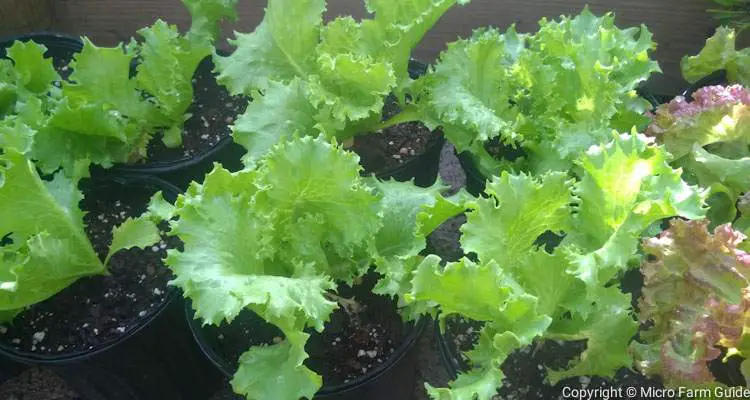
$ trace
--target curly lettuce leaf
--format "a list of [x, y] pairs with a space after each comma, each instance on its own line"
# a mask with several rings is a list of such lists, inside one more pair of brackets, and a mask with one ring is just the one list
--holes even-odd
[[15, 75], [15, 86], [35, 94], [46, 94], [50, 89], [52, 82], [59, 81], [60, 77], [52, 64], [52, 58], [45, 58], [44, 56], [47, 50], [46, 46], [30, 41], [25, 42], [15, 41], [12, 46], [7, 49], [7, 57], [14, 62], [13, 75]]
[[227, 57], [215, 56], [214, 59], [218, 73], [217, 80], [233, 94], [245, 94], [252, 95], [257, 89], [265, 89], [270, 81], [289, 82], [295, 77], [304, 78], [315, 70], [315, 52], [311, 51], [317, 47], [323, 22], [322, 15], [326, 8], [326, 0], [270, 0], [266, 9], [264, 19], [252, 34], [235, 33], [236, 38], [229, 42], [237, 49]]
[[154, 117], [165, 130], [164, 141], [170, 147], [180, 146], [182, 139], [182, 129], [183, 123], [189, 116], [185, 113], [193, 101], [193, 88], [192, 77], [200, 62], [206, 57], [210, 55], [213, 48], [209, 42], [194, 42], [185, 37], [181, 36], [176, 26], [168, 24], [162, 20], [158, 20], [150, 27], [141, 29], [137, 32], [144, 38], [144, 42], [137, 48], [140, 61], [137, 68], [136, 81], [139, 88], [152, 96], [158, 108], [158, 117]]
[[157, 242], [160, 240], [159, 230], [155, 223], [148, 218], [129, 218], [114, 229], [112, 241], [107, 255], [104, 262], [106, 265], [113, 255], [118, 251], [135, 247], [144, 248]]
[[457, 262], [448, 264], [442, 271], [430, 264], [422, 264], [415, 274], [413, 282], [414, 289], [408, 298], [419, 301], [433, 301], [441, 305], [441, 322], [448, 315], [456, 313], [478, 321], [489, 321], [482, 330], [479, 343], [468, 355], [472, 361], [473, 369], [466, 373], [461, 373], [448, 389], [436, 389], [427, 385], [428, 394], [437, 399], [457, 399], [490, 398], [501, 384], [503, 375], [498, 368], [513, 350], [529, 344], [546, 330], [552, 320], [550, 316], [539, 313], [537, 305], [538, 298], [527, 293], [494, 261], [478, 265], [466, 258]]
[[[635, 94], [635, 87], [660, 69], [657, 63], [649, 59], [649, 53], [654, 47], [651, 34], [645, 27], [620, 30], [614, 24], [614, 15], [608, 14], [597, 18], [587, 8], [575, 18], [562, 17], [557, 21], [541, 20], [538, 32], [521, 36], [511, 27], [504, 35], [495, 30], [477, 30], [472, 37], [449, 45], [432, 72], [418, 85], [421, 96], [420, 103], [431, 124], [442, 126], [449, 140], [461, 151], [469, 151], [486, 176], [496, 175], [499, 170], [513, 168], [538, 172], [569, 169], [573, 161], [582, 151], [607, 139], [612, 129], [629, 130], [634, 126], [645, 126], [649, 120], [642, 115], [649, 107], [648, 102]], [[489, 140], [498, 140], [509, 145], [519, 146], [527, 154], [524, 159], [502, 163], [486, 151], [485, 146]]]
[[[680, 171], [669, 168], [667, 152], [640, 135], [621, 135], [608, 144], [593, 147], [578, 162], [583, 176], [574, 184], [562, 172], [548, 172], [538, 177], [505, 173], [489, 182], [486, 190], [487, 198], [467, 202], [467, 222], [463, 229], [462, 246], [477, 255], [478, 264], [465, 259], [441, 268], [437, 262], [420, 264], [414, 276], [412, 292], [406, 298], [411, 301], [434, 302], [443, 310], [442, 318], [454, 313], [484, 323], [490, 327], [473, 351], [468, 354], [473, 370], [452, 383], [448, 389], [427, 388], [435, 399], [489, 398], [491, 381], [499, 385], [503, 374], [491, 371], [500, 367], [510, 352], [539, 338], [587, 341], [587, 349], [564, 369], [548, 373], [551, 382], [577, 375], [613, 376], [620, 368], [632, 366], [629, 345], [637, 329], [630, 307], [630, 298], [610, 281], [618, 272], [625, 271], [631, 258], [636, 258], [640, 235], [661, 219], [673, 216], [692, 218], [703, 217], [705, 193], [681, 180]], [[565, 234], [561, 244], [551, 249], [536, 248], [544, 233]]]
[[736, 50], [736, 34], [734, 29], [722, 26], [718, 28], [712, 37], [708, 39], [703, 49], [696, 56], [684, 56], [681, 62], [682, 75], [689, 83], [694, 83], [718, 70], [726, 70], [729, 83], [738, 83], [746, 86], [750, 85], [750, 49]]
[[570, 221], [570, 204], [572, 200], [570, 191], [572, 183], [563, 173], [546, 174], [538, 181], [525, 174], [515, 175], [503, 173], [500, 178], [494, 178], [489, 181], [485, 192], [491, 197], [477, 200], [472, 210], [467, 216], [467, 224], [462, 227], [461, 245], [465, 252], [473, 252], [482, 260], [494, 260], [501, 265], [510, 265], [527, 255], [540, 235], [548, 231], [562, 232], [567, 231]]
[[29, 153], [32, 149], [34, 138], [40, 126], [43, 126], [47, 118], [44, 111], [53, 100], [50, 94], [54, 90], [53, 83], [61, 80], [53, 66], [51, 58], [45, 58], [46, 46], [30, 41], [26, 42], [16, 41], [7, 51], [8, 60], [0, 60], [0, 127], [0, 148], [13, 148], [24, 154]]
[[441, 192], [447, 188], [439, 181], [429, 188], [416, 187], [412, 182], [380, 181], [371, 178], [372, 185], [380, 197], [380, 205], [383, 225], [374, 238], [375, 254], [374, 258], [375, 270], [382, 276], [372, 291], [378, 294], [388, 295], [403, 300], [404, 296], [411, 291], [411, 282], [414, 272], [423, 261], [420, 255], [426, 245], [426, 238], [435, 228], [450, 218], [462, 212], [465, 208], [463, 196], [459, 195], [451, 199], [442, 198]]
[[215, 41], [219, 33], [219, 24], [222, 20], [227, 19], [231, 21], [236, 21], [238, 17], [236, 9], [237, 0], [182, 0], [183, 5], [187, 8], [191, 16], [191, 25], [187, 37], [191, 42], [196, 43], [202, 42], [211, 44]]
[[69, 80], [62, 84], [61, 99], [54, 107], [46, 124], [39, 129], [32, 154], [43, 171], [52, 172], [62, 166], [68, 172], [79, 160], [85, 160], [108, 167], [117, 162], [129, 162], [145, 157], [146, 146], [151, 138], [156, 106], [144, 98], [137, 88], [135, 79], [129, 79], [133, 52], [120, 47], [104, 48], [96, 46], [85, 38], [83, 50], [75, 56], [71, 65], [74, 71]]
[[[359, 134], [376, 132], [399, 123], [418, 120], [425, 116], [407, 99], [406, 92], [411, 85], [408, 68], [409, 55], [420, 39], [449, 8], [456, 4], [465, 4], [467, 0], [409, 0], [391, 4], [377, 0], [366, 1], [367, 10], [374, 15], [359, 22], [350, 17], [338, 17], [324, 25], [322, 16], [326, 6], [325, 0], [304, 1], [292, 3], [287, 0], [271, 0], [259, 27], [251, 34], [237, 33], [233, 44], [237, 50], [228, 57], [215, 57], [219, 81], [234, 94], [242, 93], [265, 99], [264, 113], [272, 117], [255, 117], [246, 112], [242, 126], [237, 126], [235, 131], [252, 133], [255, 137], [243, 140], [248, 148], [250, 161], [268, 150], [269, 145], [280, 141], [290, 133], [289, 126], [306, 129], [299, 134], [314, 136], [320, 134], [343, 141]], [[385, 122], [382, 117], [385, 98], [392, 93], [396, 94], [400, 112]], [[287, 119], [277, 116], [288, 115], [292, 105], [301, 111], [291, 113], [295, 118]], [[312, 127], [308, 113], [314, 110]]]
[[640, 236], [650, 225], [663, 219], [676, 216], [692, 219], [705, 217], [705, 204], [706, 192], [688, 184], [681, 179], [680, 171], [672, 169], [668, 163], [668, 154], [663, 147], [654, 145], [644, 135], [622, 135], [606, 145], [592, 147], [579, 161], [584, 174], [576, 188], [577, 206], [578, 211], [574, 220], [573, 229], [566, 242], [577, 247], [582, 253], [575, 256], [574, 273], [592, 288], [606, 284], [617, 272], [626, 269], [628, 260], [635, 254]]
[[660, 375], [668, 385], [699, 384], [714, 381], [707, 363], [720, 355], [719, 346], [730, 348], [730, 353], [736, 353], [738, 344], [747, 339], [744, 329], [747, 311], [750, 304], [748, 293], [750, 266], [750, 255], [737, 248], [746, 238], [728, 225], [717, 226], [712, 235], [707, 229], [708, 221], [685, 221], [674, 219], [667, 230], [658, 237], [645, 240], [643, 244], [644, 252], [652, 257], [641, 265], [641, 270], [645, 278], [643, 293], [640, 303], [640, 321], [652, 323], [641, 336], [641, 342], [633, 345], [638, 368], [644, 375]]
[[704, 187], [711, 188], [712, 196], [710, 215], [714, 223], [730, 222], [734, 216], [734, 204], [742, 193], [750, 190], [750, 183], [745, 172], [750, 154], [750, 132], [747, 128], [750, 102], [750, 92], [739, 84], [728, 86], [710, 86], [701, 88], [694, 93], [692, 101], [679, 97], [657, 109], [653, 122], [647, 130], [647, 134], [656, 137], [677, 159], [674, 164], [681, 166], [692, 181]]
[[231, 381], [232, 388], [237, 393], [244, 394], [248, 400], [261, 400], [269, 398], [284, 399], [312, 398], [322, 384], [322, 378], [302, 364], [307, 357], [303, 347], [310, 335], [302, 333], [298, 333], [287, 337], [284, 342], [262, 347], [254, 347], [241, 355], [239, 360], [240, 368]]
[[24, 156], [13, 149], [5, 149], [0, 159], [0, 236], [10, 238], [11, 243], [0, 246], [0, 262], [2, 274], [0, 285], [0, 310], [18, 310], [49, 298], [82, 277], [106, 273], [105, 265], [99, 260], [84, 231], [82, 212], [76, 207], [82, 196], [76, 187], [77, 183], [58, 173], [48, 185], [40, 179], [33, 164]]
[[366, 43], [370, 43], [375, 50], [374, 58], [380, 58], [388, 60], [397, 75], [397, 82], [402, 83], [409, 79], [408, 70], [408, 64], [412, 51], [425, 35], [442, 16], [446, 12], [456, 4], [463, 5], [468, 4], [470, 0], [407, 0], [394, 3], [386, 0], [364, 0], [368, 12], [375, 16], [362, 22], [363, 37]]
[[[263, 93], [257, 96], [249, 104], [246, 110], [235, 122], [231, 127], [234, 140], [248, 151], [242, 158], [244, 165], [251, 166], [266, 155], [274, 146], [294, 135], [304, 135], [314, 130], [316, 109], [308, 102], [304, 85], [299, 79], [295, 79], [286, 84], [271, 81]], [[267, 110], [276, 110], [271, 113]]]

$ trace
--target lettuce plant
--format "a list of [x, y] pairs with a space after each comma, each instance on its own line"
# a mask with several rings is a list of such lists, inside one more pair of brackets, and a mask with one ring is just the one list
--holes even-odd
[[[51, 173], [61, 167], [70, 172], [78, 162], [86, 161], [108, 167], [114, 163], [133, 162], [145, 158], [147, 146], [157, 131], [162, 130], [165, 143], [170, 146], [180, 145], [183, 122], [190, 116], [185, 114], [193, 99], [192, 77], [200, 61], [211, 54], [219, 19], [233, 15], [235, 0], [183, 0], [192, 15], [192, 26], [185, 36], [180, 35], [176, 27], [159, 20], [152, 26], [138, 31], [145, 41], [112, 48], [98, 47], [85, 38], [82, 52], [75, 55], [69, 67], [73, 71], [68, 80], [62, 80], [48, 60], [43, 58], [45, 47], [32, 43], [14, 45], [8, 53], [12, 63], [5, 61], [0, 68], [3, 94], [0, 107], [5, 119], [2, 124], [16, 132], [0, 131], [0, 144], [23, 137], [31, 146], [31, 155], [45, 173]], [[131, 67], [135, 59], [139, 62], [135, 76], [131, 78]], [[9, 107], [13, 98], [15, 92], [16, 108]], [[36, 96], [27, 96], [24, 91], [30, 91]]]
[[135, 219], [129, 219], [114, 229], [112, 243], [105, 260], [100, 260], [84, 231], [84, 213], [78, 206], [83, 197], [77, 186], [77, 182], [59, 172], [49, 181], [41, 179], [34, 165], [24, 154], [13, 148], [4, 148], [0, 158], [0, 314], [0, 320], [9, 320], [27, 307], [51, 297], [82, 277], [107, 274], [106, 265], [113, 254], [120, 250], [135, 247], [144, 247], [159, 241], [159, 232], [155, 224], [146, 216]]
[[[264, 155], [276, 144], [295, 133], [316, 135], [321, 134], [344, 142], [359, 134], [378, 131], [403, 122], [420, 120], [421, 116], [406, 94], [412, 82], [407, 71], [411, 51], [441, 16], [456, 3], [465, 4], [469, 0], [405, 0], [401, 1], [365, 0], [368, 12], [374, 15], [359, 22], [350, 17], [339, 17], [324, 25], [325, 0], [270, 0], [262, 22], [252, 34], [237, 33], [232, 43], [237, 48], [229, 57], [215, 57], [220, 82], [233, 94], [245, 93], [255, 99], [232, 128], [235, 141], [248, 149], [244, 162], [251, 163]], [[391, 92], [395, 93], [401, 112], [382, 122], [383, 102]]]
[[[579, 154], [591, 146], [607, 140], [613, 129], [628, 131], [633, 127], [648, 123], [643, 114], [650, 104], [636, 94], [635, 87], [659, 69], [656, 62], [649, 59], [649, 52], [655, 48], [651, 34], [645, 26], [621, 30], [615, 26], [612, 13], [597, 18], [587, 8], [575, 18], [563, 17], [556, 21], [540, 20], [538, 31], [532, 34], [518, 34], [513, 26], [504, 34], [495, 29], [479, 29], [468, 39], [463, 39], [449, 45], [432, 71], [414, 88], [429, 127], [440, 126], [459, 152], [469, 152], [484, 175], [491, 176], [502, 170], [515, 169], [540, 173], [550, 170], [567, 170]], [[486, 146], [494, 141], [523, 150], [527, 157], [514, 160], [499, 160], [487, 151]]]
[[715, 223], [731, 222], [735, 217], [736, 210], [734, 206], [741, 194], [750, 190], [750, 176], [747, 172], [750, 168], [750, 91], [739, 85], [711, 86], [699, 89], [693, 95], [693, 100], [689, 101], [682, 97], [677, 97], [669, 103], [659, 106], [647, 131], [648, 135], [657, 138], [675, 158], [678, 165], [684, 168], [688, 177], [702, 186], [711, 188], [713, 193], [717, 195], [712, 197], [711, 221]]
[[[277, 144], [254, 168], [231, 173], [217, 164], [201, 185], [193, 183], [185, 194], [179, 197], [174, 208], [155, 200], [154, 206], [165, 220], [171, 220], [171, 232], [184, 242], [184, 251], [169, 251], [166, 262], [177, 278], [171, 283], [181, 288], [192, 301], [196, 316], [206, 324], [230, 323], [243, 309], [250, 309], [283, 332], [284, 340], [280, 343], [252, 347], [239, 358], [239, 368], [231, 382], [234, 390], [250, 399], [285, 399], [312, 398], [321, 386], [322, 378], [303, 364], [307, 356], [304, 348], [309, 336], [308, 329], [322, 330], [326, 321], [339, 302], [348, 303], [335, 295], [336, 281], [349, 282], [365, 273], [373, 263], [381, 277], [374, 290], [379, 294], [402, 297], [410, 290], [413, 271], [423, 260], [419, 253], [425, 246], [425, 237], [444, 220], [462, 211], [460, 205], [440, 196], [441, 185], [421, 189], [409, 182], [381, 181], [361, 177], [357, 156], [320, 137], [306, 136]], [[412, 319], [429, 310], [428, 304], [421, 303], [402, 309], [404, 316]]]
[[[548, 371], [548, 379], [553, 383], [570, 376], [595, 375], [610, 377], [620, 368], [632, 366], [629, 344], [638, 327], [632, 314], [630, 296], [622, 292], [614, 282], [636, 257], [640, 237], [652, 225], [668, 217], [701, 218], [705, 193], [681, 180], [680, 172], [668, 166], [668, 153], [641, 135], [622, 135], [610, 143], [592, 147], [576, 161], [582, 172], [579, 180], [569, 179], [567, 173], [551, 171], [537, 176], [505, 173], [488, 181], [486, 193], [489, 197], [467, 202], [467, 222], [462, 228], [461, 244], [465, 251], [476, 256], [473, 260], [466, 258], [440, 268], [438, 257], [430, 256], [417, 268], [408, 300], [439, 303], [442, 325], [447, 316], [455, 314], [484, 323], [474, 349], [467, 353], [472, 369], [463, 373], [447, 388], [426, 387], [434, 399], [491, 399], [502, 384], [503, 376], [500, 366], [513, 351], [540, 339], [587, 340], [587, 349], [564, 370]], [[565, 235], [561, 243], [550, 252], [535, 245], [540, 235], [550, 232]]]
[[[641, 270], [645, 278], [643, 295], [639, 303], [639, 319], [649, 327], [640, 336], [640, 341], [633, 344], [638, 369], [646, 375], [660, 375], [667, 385], [675, 387], [715, 384], [713, 376], [708, 368], [708, 362], [719, 357], [721, 353], [720, 347], [728, 349], [727, 358], [733, 355], [749, 356], [750, 333], [746, 330], [750, 309], [750, 254], [737, 248], [747, 238], [728, 224], [717, 227], [712, 234], [707, 230], [709, 221], [689, 221], [675, 220], [660, 236], [643, 241], [643, 251], [652, 258], [642, 263]], [[750, 378], [750, 363], [743, 361], [741, 369], [746, 379]]]
[[726, 70], [728, 83], [736, 83], [746, 86], [750, 86], [750, 49], [736, 50], [736, 39], [737, 35], [734, 29], [722, 26], [718, 28], [713, 36], [707, 40], [703, 49], [696, 56], [685, 56], [681, 62], [682, 75], [689, 83], [695, 83], [702, 78], [720, 70]]

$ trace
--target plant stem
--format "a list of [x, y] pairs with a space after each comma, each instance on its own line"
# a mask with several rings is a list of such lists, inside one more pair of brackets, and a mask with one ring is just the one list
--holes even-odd
[[352, 315], [361, 312], [365, 307], [356, 301], [353, 297], [349, 299], [342, 297], [330, 292], [326, 292], [325, 296], [328, 300], [336, 302], [341, 305], [345, 312], [351, 316]]
[[417, 121], [421, 119], [421, 114], [416, 107], [408, 107], [404, 109], [404, 110], [385, 121], [383, 121], [374, 127], [373, 131], [380, 131], [402, 123]]

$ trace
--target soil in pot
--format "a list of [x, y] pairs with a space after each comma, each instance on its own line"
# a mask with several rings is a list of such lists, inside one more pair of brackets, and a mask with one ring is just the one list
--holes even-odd
[[[162, 259], [166, 254], [166, 249], [182, 247], [179, 239], [167, 236], [162, 232], [162, 241], [146, 249], [133, 249], [120, 251], [111, 258], [108, 268], [111, 275], [82, 278], [56, 295], [25, 310], [9, 325], [0, 327], [0, 344], [24, 353], [50, 357], [58, 357], [104, 347], [129, 334], [143, 325], [162, 309], [172, 290], [167, 288], [167, 282], [172, 278], [169, 269], [163, 266]], [[135, 217], [145, 211], [148, 201], [154, 190], [144, 188], [140, 190], [130, 187], [107, 185], [84, 191], [87, 196], [82, 202], [82, 208], [88, 212], [85, 217], [86, 232], [100, 258], [104, 259], [112, 238], [111, 229], [131, 217]]]
[[[339, 307], [331, 316], [322, 333], [311, 331], [311, 337], [306, 347], [310, 357], [306, 362], [306, 366], [323, 376], [323, 387], [330, 387], [347, 383], [363, 377], [388, 361], [412, 331], [412, 325], [403, 323], [396, 309], [396, 302], [389, 298], [372, 294], [371, 289], [374, 285], [376, 279], [366, 279], [364, 283], [353, 287], [341, 285], [337, 294], [343, 298], [355, 299], [357, 306]], [[223, 361], [232, 373], [237, 369], [239, 356], [252, 346], [269, 344], [283, 340], [281, 332], [265, 322], [253, 312], [245, 311], [232, 322], [218, 327], [208, 326], [201, 328], [203, 339], [219, 360]]]
[[[552, 386], [545, 383], [546, 369], [562, 369], [586, 348], [585, 341], [568, 342], [548, 340], [536, 342], [530, 346], [518, 350], [511, 354], [502, 366], [502, 371], [506, 375], [504, 384], [498, 391], [497, 399], [564, 399], [563, 392], [564, 386], [572, 389], [621, 388], [624, 394], [627, 387], [664, 388], [663, 384], [658, 379], [649, 379], [638, 373], [622, 368], [612, 380], [598, 377], [576, 377], [563, 380]], [[453, 369], [468, 370], [467, 359], [463, 353], [471, 349], [478, 339], [482, 323], [465, 319], [457, 316], [449, 316], [446, 322], [446, 332], [441, 338], [444, 342], [446, 355]], [[645, 400], [648, 398], [635, 396], [631, 398]]]
[[[407, 122], [390, 127], [379, 132], [368, 133], [355, 138], [352, 150], [360, 156], [360, 163], [363, 167], [366, 174], [386, 174], [399, 168], [416, 158], [426, 153], [429, 149], [442, 144], [442, 134], [438, 132], [433, 132], [420, 122]], [[386, 101], [383, 112], [383, 118], [387, 119], [397, 114], [400, 110], [394, 98], [390, 96]]]
[[201, 62], [193, 77], [194, 101], [186, 113], [192, 115], [185, 123], [183, 130], [183, 141], [182, 146], [168, 149], [160, 139], [162, 134], [157, 135], [150, 143], [147, 150], [148, 158], [142, 162], [166, 162], [182, 160], [201, 154], [215, 146], [222, 140], [231, 136], [230, 128], [237, 116], [243, 113], [248, 104], [248, 99], [244, 96], [233, 96], [221, 85], [217, 81], [213, 72], [214, 66], [212, 59], [208, 57]]

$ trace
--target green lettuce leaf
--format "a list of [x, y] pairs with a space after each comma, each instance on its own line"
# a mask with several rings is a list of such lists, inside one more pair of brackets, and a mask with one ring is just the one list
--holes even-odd
[[707, 40], [704, 48], [696, 56], [684, 56], [681, 62], [682, 75], [689, 83], [695, 83], [702, 78], [720, 70], [726, 70], [729, 83], [738, 83], [746, 86], [750, 85], [750, 49], [736, 50], [736, 34], [734, 28], [718, 27], [712, 37]]
[[705, 217], [704, 203], [708, 193], [684, 182], [679, 172], [668, 165], [668, 154], [663, 147], [654, 145], [644, 135], [623, 135], [606, 145], [593, 147], [578, 162], [584, 172], [576, 191], [578, 209], [568, 241], [578, 247], [584, 253], [575, 257], [575, 274], [592, 288], [605, 284], [618, 272], [627, 268], [627, 262], [636, 252], [641, 234], [652, 224], [663, 219], [676, 216], [692, 219]]
[[238, 17], [236, 9], [237, 0], [182, 0], [183, 5], [187, 8], [191, 16], [191, 25], [187, 37], [192, 43], [196, 43], [203, 42], [211, 44], [215, 41], [219, 34], [219, 24], [222, 20], [227, 19], [231, 21], [236, 21]]
[[154, 101], [158, 107], [158, 117], [153, 117], [155, 124], [161, 125], [166, 130], [165, 143], [172, 148], [181, 144], [183, 123], [187, 118], [186, 112], [193, 101], [193, 88], [192, 77], [199, 64], [203, 59], [211, 54], [212, 49], [211, 42], [193, 42], [179, 34], [176, 26], [170, 25], [161, 20], [157, 20], [153, 26], [141, 29], [137, 32], [144, 38], [144, 42], [137, 48], [140, 59], [137, 69], [136, 81], [139, 88], [152, 96]]
[[231, 384], [235, 392], [244, 394], [248, 400], [260, 400], [268, 398], [287, 399], [312, 398], [322, 384], [322, 378], [302, 364], [307, 357], [303, 346], [309, 335], [302, 333], [287, 337], [286, 341], [268, 346], [252, 348], [240, 356], [240, 366], [238, 371], [232, 379]]
[[[276, 144], [288, 139], [293, 135], [304, 135], [314, 131], [316, 110], [307, 99], [305, 86], [298, 78], [286, 84], [271, 81], [263, 94], [255, 97], [254, 101], [250, 102], [245, 112], [235, 122], [232, 127], [233, 139], [249, 151], [243, 157], [243, 163], [248, 166], [254, 165], [257, 160], [264, 157]], [[271, 113], [267, 110], [276, 110]]]
[[[419, 103], [432, 126], [440, 126], [459, 152], [468, 151], [486, 176], [496, 175], [500, 170], [512, 168], [537, 172], [552, 170], [568, 170], [577, 156], [591, 146], [607, 140], [613, 129], [628, 131], [634, 126], [643, 127], [649, 122], [642, 114], [651, 106], [635, 94], [636, 87], [659, 69], [657, 63], [649, 59], [649, 53], [654, 47], [651, 34], [645, 27], [620, 30], [614, 24], [614, 16], [610, 14], [597, 18], [587, 8], [575, 18], [563, 17], [558, 21], [541, 20], [539, 30], [533, 34], [519, 35], [512, 26], [504, 35], [493, 29], [476, 30], [472, 37], [450, 44], [431, 73], [419, 84]], [[499, 141], [511, 146], [519, 146], [527, 156], [514, 162], [497, 160], [484, 148], [491, 141]]]
[[12, 243], [0, 247], [0, 280], [0, 310], [18, 310], [49, 298], [82, 277], [107, 273], [104, 264], [99, 260], [84, 231], [82, 215], [76, 204], [83, 196], [77, 191], [76, 183], [59, 173], [48, 185], [40, 179], [33, 164], [24, 156], [12, 149], [5, 149], [0, 158], [0, 236], [10, 238]]
[[[400, 123], [419, 120], [425, 116], [412, 103], [412, 98], [406, 95], [413, 81], [409, 78], [408, 63], [411, 52], [430, 27], [454, 4], [465, 4], [467, 0], [409, 0], [392, 4], [376, 0], [364, 2], [371, 16], [359, 22], [350, 17], [338, 17], [324, 25], [325, 0], [308, 0], [293, 2], [286, 0], [271, 0], [268, 5], [262, 22], [252, 34], [236, 33], [236, 40], [230, 41], [237, 49], [227, 57], [215, 57], [218, 80], [234, 94], [244, 93], [261, 99], [265, 116], [253, 116], [261, 104], [249, 108], [234, 128], [235, 136], [248, 150], [246, 161], [251, 162], [268, 151], [270, 146], [300, 128], [299, 134], [315, 136], [320, 134], [343, 141], [356, 135], [375, 132]], [[395, 93], [400, 111], [385, 122], [382, 117], [386, 96]], [[241, 138], [251, 134], [253, 138]]]
[[[252, 399], [312, 397], [321, 385], [321, 378], [304, 366], [305, 328], [321, 331], [330, 314], [337, 306], [330, 295], [336, 288], [334, 281], [349, 282], [366, 272], [373, 263], [384, 276], [376, 291], [392, 296], [403, 296], [409, 291], [413, 272], [422, 262], [419, 254], [425, 246], [425, 221], [435, 224], [461, 211], [460, 199], [440, 198], [441, 184], [430, 188], [418, 188], [411, 183], [383, 182], [361, 177], [358, 157], [329, 142], [326, 138], [305, 136], [277, 144], [253, 168], [231, 173], [217, 164], [201, 184], [193, 183], [171, 208], [160, 195], [153, 196], [148, 217], [170, 220], [171, 232], [184, 242], [184, 251], [169, 250], [166, 263], [176, 276], [171, 284], [178, 286], [192, 301], [196, 317], [208, 324], [231, 322], [242, 310], [249, 309], [282, 331], [287, 341], [267, 347], [252, 348], [242, 355], [239, 368], [232, 382], [234, 390]], [[403, 311], [410, 319], [430, 311], [430, 304], [422, 304]]]
[[[525, 174], [503, 174], [487, 183], [486, 198], [464, 202], [469, 209], [461, 240], [464, 251], [475, 253], [478, 263], [467, 259], [441, 267], [437, 259], [419, 265], [412, 281], [412, 291], [405, 299], [440, 305], [442, 320], [453, 314], [485, 323], [485, 330], [475, 348], [468, 355], [472, 370], [463, 374], [446, 389], [427, 388], [434, 399], [488, 399], [496, 392], [488, 385], [500, 385], [503, 377], [499, 368], [511, 352], [538, 339], [587, 340], [586, 350], [563, 370], [547, 372], [552, 383], [571, 376], [592, 375], [611, 377], [620, 369], [633, 366], [629, 346], [638, 326], [630, 309], [630, 297], [610, 282], [620, 272], [624, 271], [637, 256], [639, 238], [655, 223], [672, 216], [699, 218], [704, 215], [705, 192], [682, 181], [679, 171], [668, 166], [668, 153], [642, 135], [621, 135], [608, 143], [593, 147], [577, 161], [582, 176], [575, 184], [562, 172], [548, 172], [537, 177]], [[544, 241], [550, 232], [565, 235], [558, 247]]]
[[112, 242], [105, 260], [106, 265], [111, 257], [118, 251], [135, 247], [144, 248], [157, 242], [160, 240], [159, 229], [149, 218], [129, 218], [120, 225], [114, 228]]
[[258, 89], [265, 89], [270, 81], [289, 82], [295, 77], [304, 78], [314, 70], [315, 52], [310, 51], [318, 46], [322, 21], [322, 15], [326, 8], [326, 0], [273, 0], [268, 3], [263, 20], [253, 33], [249, 34], [236, 33], [236, 39], [229, 41], [237, 49], [227, 57], [215, 56], [214, 60], [219, 73], [217, 80], [233, 94], [243, 93], [251, 95]]

